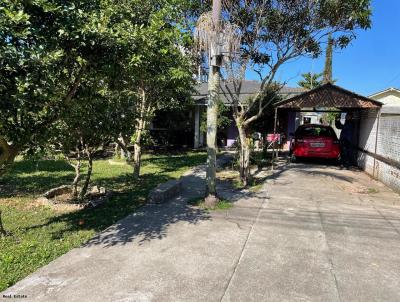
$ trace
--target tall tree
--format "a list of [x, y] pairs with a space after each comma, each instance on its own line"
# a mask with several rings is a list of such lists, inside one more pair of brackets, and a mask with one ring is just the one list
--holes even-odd
[[[289, 0], [269, 0], [231, 1], [225, 0], [224, 5], [224, 11], [223, 16], [231, 23], [239, 27], [242, 37], [241, 41], [240, 54], [236, 60], [227, 61], [225, 74], [233, 83], [233, 91], [228, 90], [228, 96], [233, 104], [234, 118], [238, 127], [241, 150], [240, 155], [240, 174], [242, 182], [247, 185], [249, 178], [249, 150], [250, 124], [262, 116], [263, 112], [275, 98], [266, 99], [265, 94], [272, 89], [279, 90], [280, 86], [275, 84], [275, 77], [282, 65], [291, 60], [303, 56], [309, 56], [316, 57], [320, 55], [322, 43], [330, 33], [335, 33], [335, 45], [345, 47], [354, 38], [357, 28], [366, 29], [370, 27], [370, 1], [360, 0], [339, 1], [329, 0], [320, 1], [304, 0], [295, 1]], [[257, 73], [260, 79], [260, 89], [255, 96], [243, 102], [239, 98], [244, 78], [249, 68]], [[257, 109], [254, 114], [253, 108]]]
[[213, 0], [212, 13], [212, 22], [215, 40], [210, 43], [210, 60], [208, 84], [208, 92], [209, 92], [207, 108], [207, 166], [206, 181], [207, 185], [206, 196], [206, 205], [211, 207], [215, 206], [217, 202], [216, 179], [216, 171], [217, 135], [218, 103], [220, 80], [221, 54], [218, 45], [217, 37], [219, 37], [220, 31], [221, 7], [221, 0]]
[[[239, 35], [235, 28], [228, 22], [222, 22], [221, 18], [222, 8], [221, 0], [212, 0], [212, 11], [201, 15], [197, 23], [196, 32], [196, 36], [200, 51], [202, 51], [207, 55], [209, 68], [208, 87], [207, 122], [207, 162], [206, 185], [206, 195], [205, 204], [209, 207], [215, 207], [218, 201], [216, 187], [216, 164], [217, 142], [218, 106], [220, 83], [220, 75], [223, 59], [229, 59], [229, 56], [233, 54], [239, 43]], [[222, 52], [226, 50], [225, 58], [223, 57]], [[225, 44], [224, 50], [220, 47]]]
[[332, 72], [332, 63], [333, 49], [333, 45], [334, 41], [330, 33], [328, 37], [328, 42], [326, 52], [325, 63], [323, 75], [323, 83], [329, 83], [333, 81]]
[[322, 77], [322, 73], [313, 73], [310, 72], [302, 74], [302, 81], [301, 79], [298, 83], [299, 86], [308, 90], [314, 89], [322, 84], [321, 77]]

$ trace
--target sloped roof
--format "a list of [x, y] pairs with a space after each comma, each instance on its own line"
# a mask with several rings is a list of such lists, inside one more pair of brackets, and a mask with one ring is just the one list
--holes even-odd
[[331, 83], [327, 83], [316, 88], [300, 94], [283, 101], [277, 102], [274, 107], [281, 108], [290, 108], [294, 109], [324, 107], [349, 108], [380, 108], [383, 104], [377, 101], [355, 93], [338, 86]]
[[369, 96], [369, 98], [373, 98], [378, 97], [381, 95], [391, 92], [394, 92], [400, 94], [400, 89], [394, 88], [395, 87], [390, 87], [382, 91], [377, 92]]
[[[254, 95], [259, 91], [261, 86], [261, 82], [252, 80], [244, 80], [242, 84], [241, 91], [239, 98], [240, 101], [243, 101]], [[195, 101], [200, 102], [207, 100], [208, 96], [208, 83], [199, 83], [196, 88], [196, 92], [192, 96]], [[234, 89], [233, 83], [221, 82], [220, 89], [221, 89], [220, 96], [224, 103], [228, 104], [230, 103], [229, 96], [229, 90], [233, 93]], [[303, 88], [294, 88], [285, 86], [280, 90], [279, 94], [285, 99], [292, 96], [297, 95], [305, 91]]]

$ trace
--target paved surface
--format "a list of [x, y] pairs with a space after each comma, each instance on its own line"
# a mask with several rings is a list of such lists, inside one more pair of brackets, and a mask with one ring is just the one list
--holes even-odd
[[228, 195], [235, 200], [235, 206], [229, 210], [208, 212], [186, 205], [187, 200], [202, 194], [204, 171], [201, 167], [184, 178], [184, 195], [164, 205], [147, 205], [135, 214], [126, 218], [91, 240], [86, 246], [71, 251], [15, 285], [2, 294], [20, 294], [29, 297], [23, 301], [266, 301], [400, 301], [400, 196], [379, 183], [372, 181], [362, 172], [341, 170], [337, 168], [306, 164], [293, 164], [289, 166], [282, 166], [273, 175], [269, 176], [264, 189], [255, 194], [243, 192], [235, 194], [223, 187], [219, 189], [222, 195]]

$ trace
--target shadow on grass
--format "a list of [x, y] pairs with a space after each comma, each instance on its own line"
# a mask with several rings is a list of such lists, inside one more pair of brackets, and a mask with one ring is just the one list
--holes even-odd
[[[35, 195], [43, 193], [52, 188], [71, 183], [74, 177], [74, 172], [72, 167], [62, 160], [26, 160], [14, 163], [10, 171], [0, 179], [0, 198]], [[156, 174], [162, 179], [156, 180], [162, 182], [171, 179], [166, 174], [173, 174], [177, 172], [175, 177], [179, 176], [179, 170], [185, 167], [195, 166], [205, 162], [205, 157], [204, 153], [190, 153], [188, 157], [184, 152], [178, 154], [160, 155], [153, 155], [149, 157], [144, 157], [142, 163], [143, 177], [145, 181], [153, 184], [157, 184], [151, 177], [147, 177], [147, 174]], [[134, 185], [134, 181], [130, 172], [131, 168], [124, 172], [114, 173], [106, 173], [109, 171], [104, 171], [100, 173], [96, 171], [96, 163], [95, 161], [94, 173], [91, 181], [92, 185], [98, 185], [105, 186], [108, 190], [126, 191], [137, 189]], [[122, 168], [117, 166], [103, 166], [102, 168], [118, 170]]]
[[[116, 193], [107, 204], [99, 208], [93, 209], [83, 209], [79, 211], [67, 213], [58, 216], [52, 217], [42, 224], [36, 225], [26, 228], [26, 231], [49, 226], [53, 224], [63, 223], [66, 226], [61, 230], [54, 231], [51, 235], [54, 241], [63, 238], [66, 233], [73, 233], [83, 230], [91, 230], [98, 232], [111, 225], [108, 229], [87, 242], [84, 246], [96, 245], [100, 245], [104, 247], [116, 245], [125, 244], [139, 238], [140, 243], [154, 239], [160, 239], [166, 236], [168, 227], [172, 224], [182, 221], [192, 224], [196, 224], [200, 221], [209, 219], [208, 211], [191, 207], [183, 198], [178, 198], [173, 201], [166, 204], [147, 204], [139, 209], [138, 208], [144, 205], [149, 191], [157, 185], [171, 178], [165, 175], [155, 175], [147, 174], [133, 184], [132, 191]], [[116, 184], [122, 179], [115, 179]], [[133, 216], [127, 216], [134, 212]]]
[[41, 194], [51, 188], [70, 183], [74, 176], [73, 168], [64, 161], [60, 160], [44, 160], [32, 161], [28, 160], [14, 163], [10, 171], [0, 178], [0, 197], [7, 197], [24, 196], [34, 194]]
[[192, 153], [189, 157], [185, 157], [184, 154], [174, 154], [155, 156], [148, 158], [144, 158], [142, 161], [143, 166], [150, 165], [154, 165], [161, 169], [161, 172], [170, 172], [175, 171], [185, 166], [196, 166], [205, 163], [205, 157], [204, 153]]
[[[117, 166], [110, 172], [113, 166], [104, 165], [105, 161], [100, 162], [92, 184], [104, 186], [108, 189], [115, 192], [107, 203], [97, 209], [83, 209], [78, 211], [66, 213], [50, 217], [43, 223], [30, 226], [25, 229], [27, 231], [57, 224], [62, 224], [63, 228], [48, 228], [51, 233], [51, 237], [55, 240], [61, 239], [71, 233], [75, 233], [81, 230], [89, 230], [98, 232], [115, 223], [135, 211], [144, 204], [150, 191], [159, 184], [178, 177], [184, 170], [205, 162], [205, 154], [191, 154], [187, 157], [183, 154], [179, 156], [156, 156], [144, 159], [143, 172], [139, 180], [134, 180], [128, 166], [123, 168]], [[160, 214], [161, 206], [154, 205], [149, 209], [150, 214], [148, 218], [150, 224], [146, 230], [141, 231], [137, 234], [147, 233], [146, 238], [162, 237], [166, 228], [170, 224], [180, 220], [184, 220], [193, 223], [202, 218], [202, 211], [188, 208], [171, 209], [168, 214]], [[62, 175], [51, 181], [51, 177], [42, 173], [29, 175], [27, 183], [42, 193], [45, 187], [52, 187], [58, 184], [65, 184], [69, 175]], [[18, 167], [8, 179], [14, 181], [20, 181], [22, 171], [36, 171]], [[62, 166], [57, 161], [56, 165], [68, 172], [68, 166]], [[48, 170], [57, 170], [51, 166]], [[126, 239], [117, 240], [119, 242]]]

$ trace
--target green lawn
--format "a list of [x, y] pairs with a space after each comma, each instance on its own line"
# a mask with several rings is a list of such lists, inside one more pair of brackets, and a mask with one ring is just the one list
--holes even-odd
[[208, 211], [217, 210], [225, 210], [229, 209], [233, 207], [233, 203], [227, 200], [221, 199], [223, 200], [219, 200], [215, 207], [216, 208], [209, 209], [211, 208], [206, 208], [204, 201], [204, 198], [195, 198], [193, 199], [188, 201], [188, 204], [199, 207]]
[[132, 168], [127, 165], [112, 165], [106, 160], [97, 160], [94, 164], [92, 183], [104, 186], [108, 189], [118, 191], [107, 204], [97, 209], [88, 209], [77, 211], [63, 212], [57, 211], [47, 206], [39, 206], [34, 203], [35, 198], [49, 189], [72, 181], [74, 173], [71, 167], [63, 161], [18, 161], [10, 172], [0, 180], [0, 208], [3, 212], [3, 217], [5, 228], [12, 233], [12, 236], [0, 239], [0, 292], [32, 272], [75, 247], [79, 246], [95, 234], [131, 213], [144, 203], [149, 191], [158, 184], [168, 180], [180, 177], [188, 168], [204, 163], [206, 157], [204, 153], [187, 153], [178, 155], [145, 155], [143, 159], [142, 174], [140, 181], [134, 181], [132, 177]]

